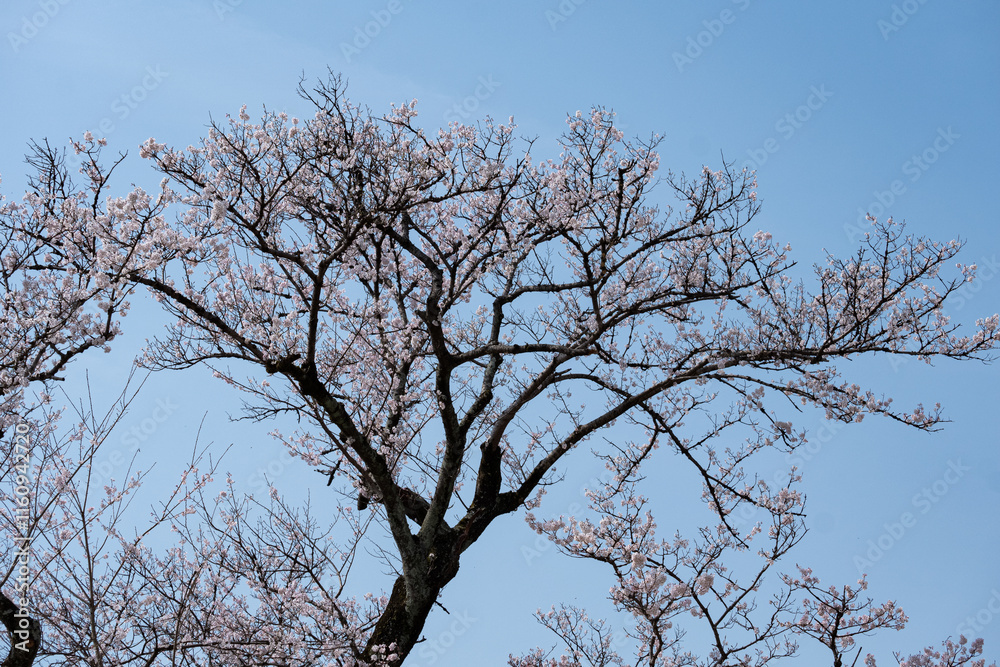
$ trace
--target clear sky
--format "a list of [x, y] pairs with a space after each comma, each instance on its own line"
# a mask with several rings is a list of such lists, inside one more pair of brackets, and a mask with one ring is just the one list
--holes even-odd
[[[315, 81], [330, 68], [348, 78], [350, 99], [382, 114], [391, 103], [418, 98], [421, 124], [433, 128], [454, 120], [516, 117], [523, 135], [539, 138], [534, 158], [551, 157], [566, 114], [598, 104], [614, 108], [627, 134], [661, 133], [663, 168], [693, 173], [724, 158], [757, 169], [763, 210], [756, 224], [794, 247], [793, 257], [804, 266], [853, 251], [865, 211], [906, 220], [911, 231], [943, 241], [957, 236], [967, 241], [963, 261], [979, 263], [982, 281], [963, 292], [948, 314], [965, 323], [1000, 310], [1000, 228], [995, 200], [1000, 173], [1000, 4], [989, 1], [898, 0], [766, 3], [760, 0], [649, 2], [557, 0], [490, 2], [391, 0], [343, 2], [8, 0], [0, 5], [0, 170], [3, 193], [17, 199], [24, 188], [26, 142], [44, 138], [61, 145], [89, 130], [108, 139], [110, 151], [130, 151], [117, 184], [156, 182], [136, 149], [148, 137], [181, 147], [197, 142], [210, 122], [247, 104], [252, 116], [263, 108], [308, 113], [294, 91], [300, 75]], [[992, 658], [1000, 657], [1000, 521], [1000, 452], [997, 447], [997, 366], [940, 362], [934, 367], [869, 358], [842, 367], [848, 376], [907, 405], [940, 401], [953, 422], [931, 436], [875, 419], [831, 432], [815, 412], [798, 418], [812, 433], [812, 450], [800, 454], [812, 530], [793, 557], [828, 583], [854, 582], [859, 558], [869, 559], [870, 592], [879, 601], [894, 597], [912, 617], [908, 629], [863, 642], [891, 665], [890, 648], [912, 651], [959, 632], [971, 617]], [[508, 653], [555, 642], [529, 615], [562, 600], [607, 610], [608, 573], [590, 564], [568, 561], [550, 548], [533, 552], [535, 537], [518, 517], [504, 520], [464, 557], [462, 571], [441, 599], [452, 614], [435, 613], [424, 631], [429, 640], [412, 657], [413, 665], [504, 665]], [[141, 462], [165, 461], [186, 451], [203, 416], [206, 439], [236, 446], [225, 464], [247, 492], [259, 491], [257, 470], [269, 467], [277, 486], [314, 486], [314, 502], [333, 502], [319, 478], [286, 461], [262, 428], [228, 422], [239, 403], [202, 373], [153, 376], [123, 426], [141, 429]], [[126, 336], [113, 354], [82, 359], [99, 391], [115, 389], [146, 332], [125, 320]], [[579, 486], [602, 468], [579, 456], [562, 492], [550, 494], [537, 515], [558, 515], [581, 498]], [[697, 495], [657, 511], [663, 531], [694, 502]], [[117, 437], [104, 455], [128, 453], [133, 442]], [[892, 528], [906, 512], [914, 519], [901, 533]], [[120, 457], [106, 459], [121, 477]]]

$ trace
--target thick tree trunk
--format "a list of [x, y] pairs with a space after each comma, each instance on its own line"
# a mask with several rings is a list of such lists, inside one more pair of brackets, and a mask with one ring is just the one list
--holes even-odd
[[20, 608], [4, 594], [0, 592], [0, 620], [6, 628], [10, 637], [11, 647], [9, 652], [0, 667], [30, 667], [33, 663], [40, 645], [42, 635], [40, 623], [35, 619], [20, 612]]
[[[441, 591], [458, 574], [460, 557], [464, 545], [454, 529], [449, 530], [437, 539], [427, 553], [425, 561], [428, 565], [419, 572], [409, 571], [398, 577], [394, 584], [386, 609], [376, 625], [365, 649], [364, 657], [375, 665], [399, 665], [410, 653], [418, 641], [426, 621]], [[378, 661], [379, 656], [386, 656], [394, 652], [400, 660], [391, 663]], [[387, 647], [384, 652], [375, 653], [375, 647]], [[394, 644], [395, 648], [387, 649]]]
[[[398, 665], [400, 663], [380, 663], [375, 659], [380, 655], [384, 657], [394, 652], [402, 660], [411, 652], [418, 639], [433, 604], [433, 599], [416, 601], [409, 600], [407, 595], [405, 577], [400, 575], [396, 580], [385, 611], [376, 626], [365, 649], [365, 656], [373, 665], [390, 664]], [[385, 647], [384, 651], [376, 654], [375, 647]]]

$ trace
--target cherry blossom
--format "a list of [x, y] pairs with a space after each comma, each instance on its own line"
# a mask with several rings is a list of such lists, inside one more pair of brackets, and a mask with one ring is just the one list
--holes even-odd
[[[940, 406], [896, 407], [891, 398], [843, 379], [836, 363], [876, 354], [985, 360], [1000, 338], [1000, 317], [985, 317], [967, 334], [943, 315], [945, 301], [975, 273], [971, 265], [948, 274], [962, 244], [912, 237], [894, 220], [878, 221], [851, 258], [826, 257], [809, 283], [791, 280], [792, 249], [754, 225], [759, 206], [755, 176], [724, 164], [691, 177], [660, 171], [659, 138], [626, 139], [608, 108], [569, 115], [558, 158], [536, 161], [511, 120], [428, 130], [418, 125], [416, 99], [377, 116], [347, 101], [339, 77], [299, 91], [316, 112], [302, 120], [268, 110], [255, 122], [245, 107], [213, 125], [197, 144], [177, 149], [150, 137], [138, 154], [162, 179], [157, 191], [107, 195], [114, 166], [103, 167], [100, 139], [78, 141], [86, 187], [75, 188], [56, 151], [39, 146], [32, 163], [40, 172], [23, 204], [3, 204], [4, 352], [0, 378], [2, 428], [25, 416], [25, 389], [50, 383], [74, 358], [113, 343], [133, 295], [148, 295], [173, 319], [137, 361], [152, 371], [208, 367], [221, 385], [242, 392], [248, 417], [262, 422], [293, 413], [301, 425], [293, 433], [271, 428], [276, 443], [298, 459], [320, 502], [294, 507], [276, 485], [260, 500], [214, 478], [220, 464], [196, 447], [185, 473], [142, 529], [126, 530], [119, 520], [144, 473], [98, 492], [87, 482], [88, 463], [128, 404], [123, 398], [104, 420], [83, 412], [77, 426], [45, 434], [49, 453], [33, 530], [39, 535], [39, 661], [102, 665], [323, 664], [348, 666], [405, 664], [466, 553], [499, 518], [525, 509], [527, 523], [569, 557], [601, 562], [612, 582], [609, 597], [628, 624], [624, 631], [573, 606], [537, 614], [566, 647], [560, 658], [541, 648], [510, 658], [510, 665], [763, 665], [798, 654], [799, 641], [818, 640], [841, 665], [858, 636], [906, 622], [898, 607], [861, 598], [865, 585], [821, 587], [809, 569], [783, 575], [785, 556], [805, 535], [804, 482], [794, 467], [782, 482], [757, 476], [761, 451], [793, 451], [808, 441], [792, 410], [802, 406], [846, 424], [874, 414], [920, 430], [935, 430], [943, 418]], [[668, 462], [702, 483], [700, 527], [683, 535], [643, 492], [646, 476]], [[591, 449], [609, 471], [579, 516], [545, 517], [544, 491]], [[908, 658], [907, 665], [962, 664], [981, 654], [981, 643]], [[392, 574], [385, 587], [351, 581], [352, 564], [369, 553]], [[169, 529], [176, 545], [156, 551], [143, 536]], [[732, 518], [746, 506], [760, 511], [761, 520], [746, 528]], [[684, 638], [692, 622], [710, 638], [697, 647]]]

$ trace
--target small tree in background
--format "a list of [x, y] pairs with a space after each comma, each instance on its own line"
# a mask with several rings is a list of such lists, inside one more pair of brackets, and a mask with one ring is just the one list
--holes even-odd
[[[182, 487], [153, 523], [172, 523], [186, 545], [161, 556], [120, 534], [113, 567], [129, 603], [89, 597], [81, 603], [92, 618], [115, 612], [117, 624], [90, 622], [87, 637], [65, 631], [75, 616], [45, 604], [46, 637], [39, 654], [78, 664], [401, 664], [413, 650], [443, 588], [458, 575], [462, 556], [501, 515], [538, 507], [545, 489], [588, 441], [610, 471], [608, 482], [590, 492], [591, 516], [526, 520], [568, 555], [604, 562], [614, 575], [613, 602], [634, 618], [634, 654], [622, 659], [606, 625], [569, 606], [538, 616], [568, 647], [562, 659], [537, 650], [511, 665], [762, 665], [796, 653], [796, 638], [815, 637], [844, 665], [857, 635], [906, 622], [901, 609], [861, 597], [865, 585], [822, 588], [807, 568], [794, 577], [770, 572], [803, 535], [802, 497], [794, 468], [779, 487], [753, 476], [758, 451], [800, 447], [806, 435], [778, 417], [780, 399], [821, 408], [828, 418], [850, 423], [875, 413], [925, 431], [940, 423], [938, 410], [894, 410], [890, 401], [840, 378], [835, 361], [874, 354], [981, 359], [998, 343], [998, 317], [981, 320], [973, 336], [959, 336], [942, 312], [943, 303], [975, 270], [941, 276], [961, 246], [907, 236], [900, 224], [876, 221], [857, 255], [816, 266], [812, 286], [791, 280], [790, 249], [750, 225], [758, 210], [753, 176], [723, 167], [692, 179], [668, 173], [661, 182], [677, 198], [676, 208], [658, 208], [650, 198], [658, 166], [657, 139], [627, 141], [604, 108], [570, 117], [558, 161], [535, 162], [515, 149], [513, 124], [458, 125], [431, 134], [415, 125], [415, 101], [378, 118], [346, 101], [339, 78], [300, 93], [317, 109], [305, 122], [274, 112], [253, 124], [245, 110], [212, 128], [198, 146], [176, 151], [150, 138], [140, 150], [164, 178], [155, 196], [140, 190], [101, 202], [107, 177], [92, 136], [79, 145], [93, 197], [39, 195], [4, 210], [6, 230], [44, 226], [37, 252], [52, 255], [43, 268], [56, 301], [96, 303], [106, 315], [104, 329], [73, 328], [65, 341], [51, 323], [40, 334], [60, 360], [59, 345], [106, 344], [128, 293], [144, 287], [177, 321], [150, 345], [140, 363], [156, 370], [208, 365], [221, 380], [245, 392], [249, 416], [262, 421], [290, 412], [310, 425], [277, 437], [310, 467], [335, 503], [296, 509], [275, 488], [263, 503], [228, 488], [206, 497], [207, 476]], [[702, 501], [716, 519], [693, 536], [659, 537], [639, 484], [666, 462], [662, 448], [703, 483]], [[392, 540], [380, 553], [397, 576], [387, 594], [348, 596], [348, 574], [371, 525], [385, 526]], [[709, 646], [684, 645], [681, 616], [710, 630]], [[68, 183], [57, 152], [41, 150], [40, 170]], [[961, 664], [982, 653], [976, 643], [970, 651], [948, 646], [940, 664]], [[732, 517], [746, 505], [762, 510], [767, 519], [744, 529]], [[12, 364], [12, 388], [46, 377]], [[62, 298], [57, 282], [66, 280], [96, 290]], [[765, 581], [783, 586], [771, 601], [757, 598]], [[84, 553], [67, 568], [93, 568], [92, 555]], [[37, 266], [14, 264], [10, 275], [26, 275]], [[931, 665], [916, 655], [905, 664]]]

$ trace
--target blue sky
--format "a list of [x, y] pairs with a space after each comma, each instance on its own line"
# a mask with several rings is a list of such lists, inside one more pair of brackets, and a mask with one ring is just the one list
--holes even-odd
[[[820, 3], [766, 3], [759, 0], [614, 3], [604, 0], [511, 0], [505, 3], [402, 0], [346, 3], [210, 0], [158, 3], [143, 1], [9, 0], [0, 7], [0, 79], [5, 101], [0, 107], [0, 186], [7, 197], [18, 198], [24, 186], [23, 154], [30, 138], [61, 144], [87, 130], [108, 138], [109, 151], [130, 151], [117, 183], [155, 184], [156, 179], [138, 157], [137, 145], [151, 136], [178, 147], [197, 142], [210, 122], [247, 104], [252, 116], [263, 108], [308, 113], [294, 92], [300, 75], [315, 81], [330, 68], [349, 79], [349, 98], [381, 114], [391, 104], [416, 98], [424, 126], [513, 115], [525, 136], [538, 137], [535, 158], [551, 157], [566, 114], [598, 104], [614, 108], [627, 134], [662, 133], [662, 167], [692, 173], [725, 159], [756, 168], [763, 208], [757, 224], [793, 246], [793, 257], [804, 267], [853, 249], [865, 211], [906, 220], [911, 231], [943, 241], [958, 236], [968, 242], [962, 260], [979, 263], [982, 281], [966, 289], [948, 314], [965, 323], [1000, 310], [1000, 223], [992, 194], [1000, 177], [1000, 4], [983, 0], [957, 3], [929, 0]], [[848, 376], [907, 405], [940, 401], [953, 422], [932, 436], [873, 419], [833, 432], [816, 413], [798, 419], [813, 435], [811, 449], [800, 454], [812, 530], [792, 559], [812, 566], [824, 582], [852, 582], [871, 542], [888, 545], [868, 568], [873, 598], [895, 598], [912, 618], [907, 630], [863, 642], [891, 664], [891, 648], [913, 651], [957, 632], [971, 616], [987, 641], [987, 656], [1000, 656], [1000, 526], [994, 510], [1000, 503], [1000, 455], [994, 417], [998, 395], [996, 366], [939, 362], [934, 367], [866, 358], [842, 366]], [[520, 516], [502, 521], [463, 560], [462, 571], [441, 600], [453, 615], [435, 614], [424, 631], [430, 641], [411, 658], [414, 665], [504, 664], [507, 653], [555, 642], [530, 617], [532, 610], [565, 600], [606, 610], [607, 572], [539, 548]], [[226, 418], [239, 404], [200, 373], [153, 376], [123, 424], [126, 429], [154, 423], [142, 437], [140, 462], [169, 461], [186, 452], [204, 415], [204, 437], [242, 452], [227, 462], [247, 491], [254, 491], [258, 472], [269, 467], [277, 483], [312, 483], [322, 499], [323, 483], [283, 458], [276, 442]], [[83, 360], [73, 378], [89, 367], [91, 378], [114, 390], [147, 332], [125, 320], [126, 336], [113, 354]], [[597, 462], [579, 457], [562, 491], [550, 494], [538, 515], [557, 515], [582, 498], [579, 486], [602, 469]], [[661, 527], [685, 510], [680, 495], [676, 506], [659, 509]], [[164, 420], [150, 422], [160, 400], [174, 406]], [[907, 511], [913, 518], [897, 538], [893, 527]], [[786, 463], [778, 456], [760, 469], [766, 476]], [[107, 457], [131, 446], [115, 438]]]

